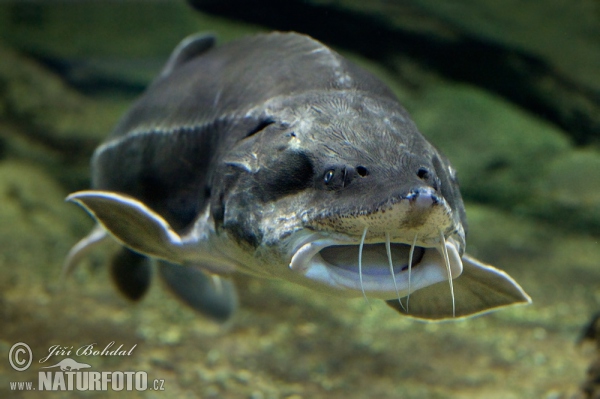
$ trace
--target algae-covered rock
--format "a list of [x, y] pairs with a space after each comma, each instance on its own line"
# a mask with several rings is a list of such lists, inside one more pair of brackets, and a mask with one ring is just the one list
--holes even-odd
[[570, 151], [554, 159], [549, 163], [547, 174], [538, 182], [539, 192], [535, 202], [529, 209], [532, 214], [585, 231], [600, 233], [600, 152], [592, 149]]
[[412, 114], [421, 131], [448, 156], [457, 170], [463, 196], [466, 200], [492, 204], [504, 209], [534, 216], [562, 227], [600, 233], [600, 152], [592, 149], [581, 150], [573, 147], [561, 131], [502, 100], [475, 88], [456, 85], [445, 85], [425, 90], [423, 96], [410, 103]]
[[556, 157], [570, 150], [569, 140], [558, 130], [551, 125], [524, 112], [497, 97], [468, 86], [444, 85], [428, 89], [411, 113], [423, 134], [442, 150], [450, 159], [457, 171], [462, 193], [465, 199], [497, 204], [505, 208], [512, 208], [531, 199], [538, 181], [545, 173], [550, 161]]
[[483, 256], [485, 261], [492, 263], [498, 262], [502, 263], [506, 262], [511, 270], [510, 264], [523, 262], [532, 259], [544, 257], [554, 243], [552, 231], [530, 219], [521, 217], [512, 213], [499, 210], [493, 207], [471, 203], [466, 203], [468, 225], [467, 244], [467, 251], [476, 257]]
[[26, 159], [38, 165], [42, 165], [70, 189], [86, 188], [89, 174], [89, 159], [94, 149], [103, 138], [109, 134], [118, 119], [130, 104], [131, 100], [118, 97], [110, 99], [93, 99], [82, 95], [64, 83], [60, 77], [54, 74], [33, 60], [13, 50], [0, 45], [0, 156]]
[[577, 150], [566, 154], [553, 160], [549, 166], [548, 174], [546, 178], [540, 182], [545, 194], [550, 196], [554, 201], [567, 207], [587, 207], [600, 206], [600, 152], [592, 149], [586, 150]]
[[220, 40], [226, 41], [244, 34], [254, 33], [263, 29], [247, 24], [235, 23], [227, 20], [208, 16], [195, 12], [182, 1], [121, 2], [14, 2], [0, 3], [0, 38], [9, 45], [46, 60], [63, 73], [66, 79], [81, 87], [93, 85], [104, 90], [114, 84], [120, 84], [139, 91], [154, 78], [173, 49], [185, 37], [196, 32], [217, 32]]
[[[78, 212], [73, 205], [63, 202], [67, 192], [48, 174], [38, 167], [21, 161], [6, 160], [0, 163], [0, 255], [0, 264], [27, 267], [42, 273], [46, 276], [57, 276], [61, 271], [46, 266], [61, 263], [70, 246], [74, 243], [78, 235], [83, 235], [91, 225], [84, 215]], [[7, 270], [19, 271], [7, 267]], [[24, 276], [28, 274], [19, 273]]]
[[600, 77], [596, 71], [600, 61], [600, 23], [600, 9], [597, 2], [590, 0], [566, 3], [559, 0], [549, 0], [534, 2], [519, 0], [513, 2], [509, 5], [504, 2], [463, 0], [450, 2], [441, 2], [433, 0], [411, 0], [428, 13], [435, 15], [468, 32], [505, 45], [511, 48], [524, 49], [532, 54], [547, 60], [561, 70], [567, 72], [572, 79], [587, 84], [596, 89], [600, 88]]
[[22, 128], [26, 134], [51, 148], [68, 151], [75, 149], [89, 152], [103, 136], [109, 132], [124, 107], [118, 100], [110, 103], [114, 106], [97, 107], [94, 101], [81, 95], [63, 83], [60, 77], [50, 72], [32, 60], [19, 54], [13, 50], [0, 46], [0, 116], [7, 121]]

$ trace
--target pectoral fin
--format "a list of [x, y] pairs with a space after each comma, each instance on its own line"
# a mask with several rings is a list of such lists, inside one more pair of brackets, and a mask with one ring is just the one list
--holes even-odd
[[109, 236], [105, 229], [100, 225], [96, 225], [91, 232], [72, 247], [67, 256], [63, 265], [62, 273], [64, 277], [69, 276], [79, 264], [83, 258], [89, 254], [92, 250], [94, 248], [106, 240]]
[[[470, 316], [487, 312], [511, 305], [531, 303], [531, 299], [518, 284], [506, 273], [489, 265], [484, 264], [465, 254], [462, 258], [463, 272], [459, 277], [453, 280], [455, 297], [456, 314], [457, 318]], [[414, 292], [410, 296], [407, 311], [400, 307], [397, 300], [387, 301], [388, 305], [400, 312], [411, 317], [429, 320], [443, 320], [452, 318], [452, 302], [448, 284], [441, 282]]]
[[135, 251], [151, 256], [172, 261], [178, 263], [182, 263], [180, 248], [182, 244], [181, 238], [161, 216], [139, 201], [129, 196], [112, 192], [96, 191], [81, 191], [70, 195], [67, 200], [76, 202], [86, 209], [97, 221], [105, 229], [121, 243]]
[[237, 295], [233, 283], [228, 279], [215, 276], [211, 276], [194, 267], [185, 267], [164, 261], [159, 261], [159, 273], [168, 287], [178, 298], [198, 312], [218, 321], [224, 322], [230, 318], [237, 308], [238, 302]]
[[134, 252], [124, 247], [114, 255], [111, 261], [110, 272], [113, 281], [121, 293], [126, 296], [128, 300], [136, 301], [142, 298], [150, 286], [152, 275], [152, 267], [150, 263], [150, 259], [145, 256]]

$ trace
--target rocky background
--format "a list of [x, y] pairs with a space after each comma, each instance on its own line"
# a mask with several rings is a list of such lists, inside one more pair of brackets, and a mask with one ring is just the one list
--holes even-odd
[[[35, 360], [30, 370], [19, 374], [5, 361], [0, 362], [0, 397], [39, 398], [44, 393], [10, 391], [10, 381], [37, 381], [38, 362], [53, 344], [77, 348], [94, 342], [101, 348], [110, 342], [136, 348], [131, 357], [80, 357], [97, 371], [145, 370], [151, 379], [165, 379], [165, 392], [71, 392], [60, 397], [294, 398], [579, 398], [592, 397], [594, 369], [585, 374], [595, 355], [595, 346], [575, 343], [588, 322], [600, 308], [600, 3], [594, 0], [493, 2], [465, 0], [442, 2], [430, 0], [382, 1], [192, 1], [196, 11], [182, 1], [162, 2], [40, 2], [0, 2], [0, 354], [5, 360], [12, 344], [21, 341], [31, 345]], [[93, 226], [82, 210], [63, 201], [67, 193], [88, 187], [90, 153], [153, 77], [176, 44], [190, 32], [214, 31], [222, 41], [271, 29], [295, 30], [311, 34], [377, 74], [392, 86], [424, 134], [448, 155], [458, 171], [470, 224], [468, 250], [472, 254], [509, 272], [533, 298], [534, 304], [455, 323], [426, 324], [403, 318], [383, 304], [321, 296], [285, 283], [237, 277], [242, 309], [229, 325], [218, 326], [181, 306], [157, 282], [143, 302], [131, 305], [114, 291], [104, 264], [110, 251], [99, 251], [67, 281], [59, 277], [66, 251]]]

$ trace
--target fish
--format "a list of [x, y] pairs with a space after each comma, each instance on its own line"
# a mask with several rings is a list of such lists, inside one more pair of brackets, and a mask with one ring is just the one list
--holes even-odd
[[213, 35], [197, 34], [184, 39], [173, 52], [162, 71], [119, 122], [110, 136], [95, 151], [91, 159], [92, 189], [72, 193], [67, 199], [80, 205], [98, 222], [92, 232], [72, 248], [63, 267], [68, 275], [93, 246], [112, 238], [122, 246], [111, 267], [113, 278], [119, 289], [132, 300], [142, 297], [150, 283], [151, 262], [158, 262], [159, 273], [174, 294], [200, 313], [217, 320], [228, 320], [239, 306], [231, 276], [239, 272], [262, 278], [285, 280], [322, 293], [348, 298], [361, 297], [382, 300], [403, 315], [426, 321], [458, 319], [513, 305], [531, 303], [530, 297], [508, 274], [465, 253], [467, 228], [466, 215], [456, 174], [448, 159], [422, 135], [391, 89], [376, 77], [310, 36], [292, 32], [273, 32], [241, 38], [218, 46]]

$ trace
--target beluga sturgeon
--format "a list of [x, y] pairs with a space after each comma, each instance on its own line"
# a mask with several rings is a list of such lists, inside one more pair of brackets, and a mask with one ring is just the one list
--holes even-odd
[[227, 276], [238, 271], [261, 277], [280, 279], [333, 295], [382, 299], [402, 314], [431, 321], [463, 317], [514, 304], [529, 303], [531, 299], [510, 276], [465, 254], [466, 216], [454, 169], [446, 157], [425, 139], [389, 87], [380, 80], [311, 37], [295, 33], [271, 33], [247, 37], [216, 47], [213, 35], [188, 36], [175, 50], [163, 70], [117, 125], [111, 136], [95, 150], [92, 159], [92, 189], [71, 194], [67, 199], [81, 205], [98, 221], [95, 229], [72, 249], [65, 263], [65, 273], [71, 271], [86, 252], [96, 244], [111, 237], [124, 247], [112, 260], [112, 274], [117, 285], [129, 298], [138, 299], [147, 289], [151, 272], [150, 259], [158, 260], [159, 272], [173, 292], [196, 310], [220, 320], [228, 319], [238, 305], [234, 287]]

